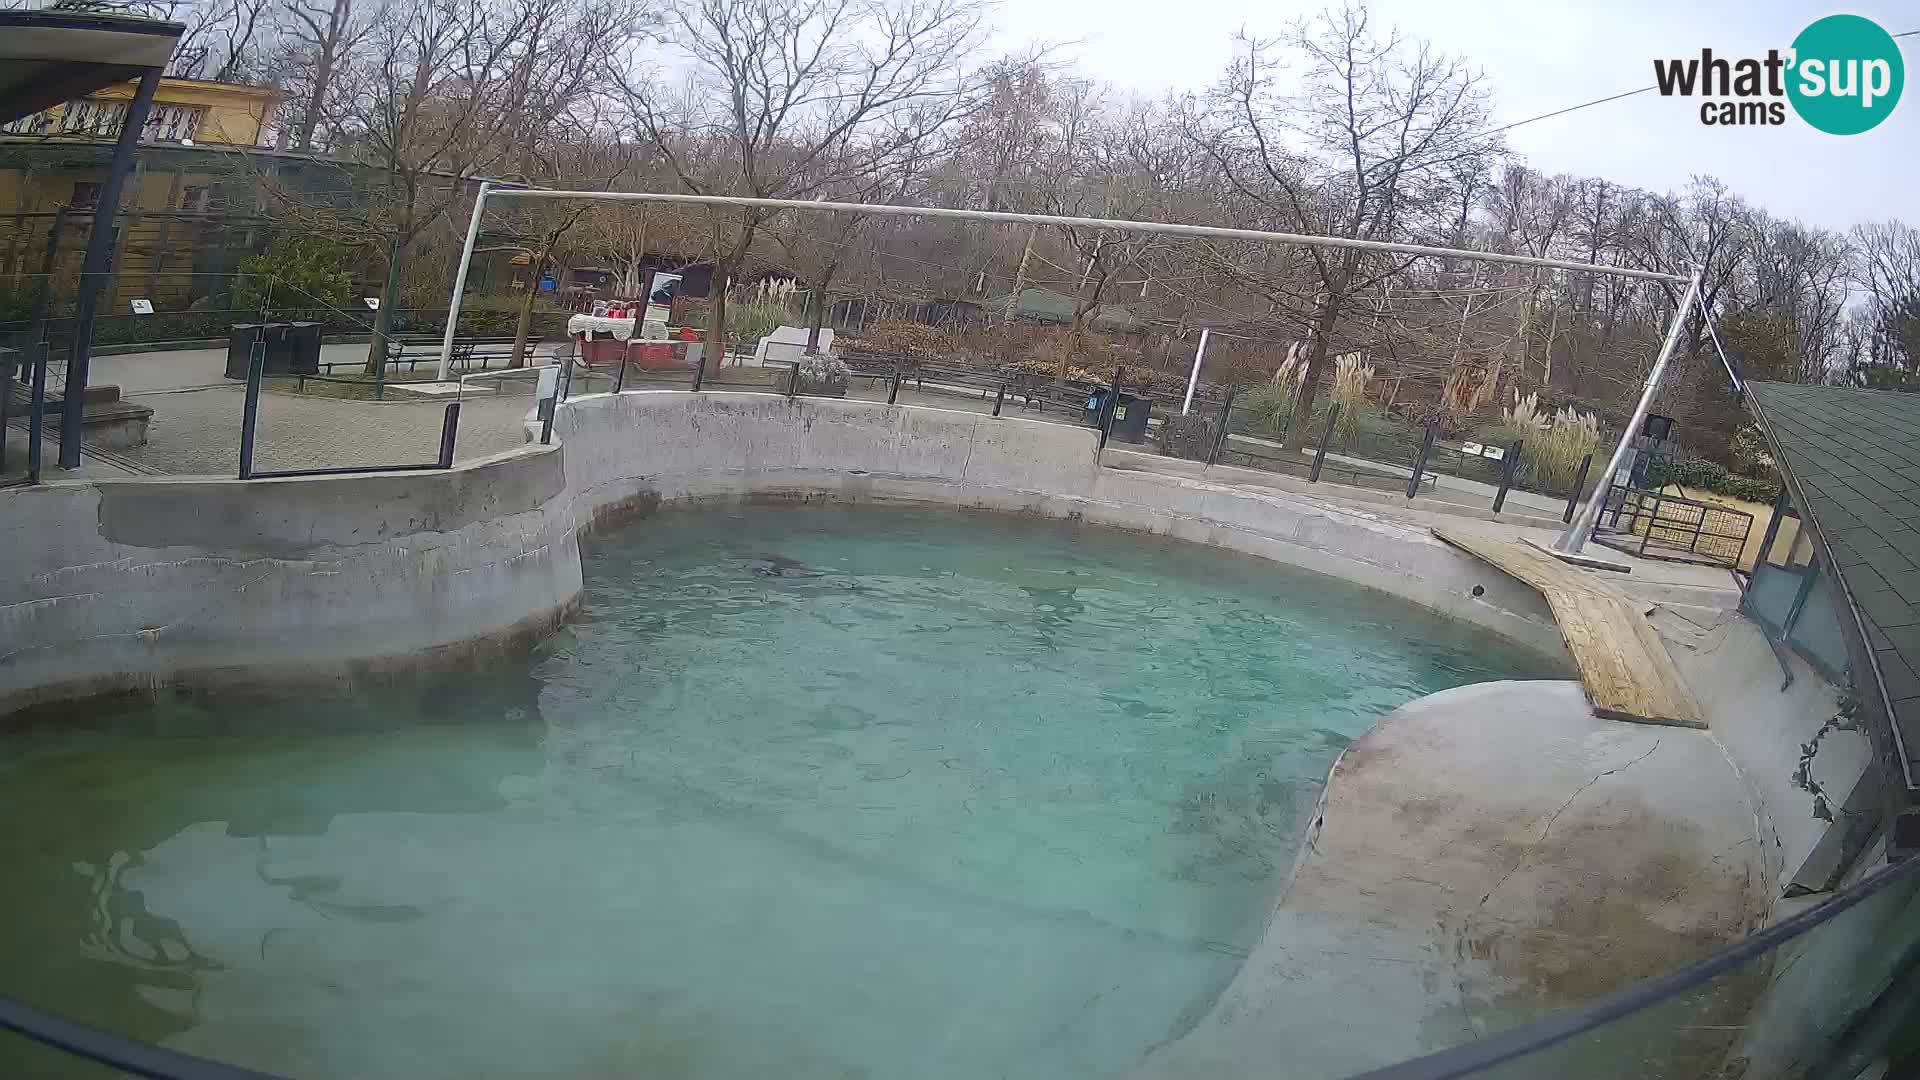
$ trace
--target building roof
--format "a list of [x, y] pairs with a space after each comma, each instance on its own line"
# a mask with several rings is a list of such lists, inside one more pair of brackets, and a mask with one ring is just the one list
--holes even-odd
[[[1845, 597], [1851, 600], [1874, 672], [1862, 672], [1856, 659], [1853, 675], [1859, 693], [1880, 693], [1910, 793], [1920, 784], [1920, 623], [1920, 393], [1750, 382], [1746, 387], [1797, 506], [1824, 541]], [[1855, 621], [1842, 610], [1843, 628]]]

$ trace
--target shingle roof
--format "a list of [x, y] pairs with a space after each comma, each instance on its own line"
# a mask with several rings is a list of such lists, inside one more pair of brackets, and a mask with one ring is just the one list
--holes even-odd
[[[1787, 473], [1803, 516], [1810, 517], [1830, 550], [1838, 574], [1861, 614], [1860, 622], [1879, 674], [1899, 754], [1904, 758], [1909, 790], [1920, 776], [1920, 394], [1755, 382], [1747, 384], [1778, 463]], [[1855, 670], [1854, 679], [1861, 693], [1870, 693], [1871, 674]], [[1842, 611], [1843, 627], [1852, 620]]]

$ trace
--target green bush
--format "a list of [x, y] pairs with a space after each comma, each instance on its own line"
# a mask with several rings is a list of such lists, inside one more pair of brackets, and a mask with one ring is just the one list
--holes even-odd
[[345, 268], [346, 253], [338, 244], [321, 235], [288, 232], [278, 235], [266, 252], [241, 261], [233, 290], [233, 305], [240, 310], [275, 312], [282, 309], [303, 308], [343, 309], [353, 300], [352, 277]]
[[1772, 503], [1777, 497], [1779, 489], [1776, 480], [1744, 477], [1730, 471], [1720, 464], [1704, 459], [1662, 459], [1651, 464], [1647, 471], [1647, 481], [1656, 488], [1672, 484], [1703, 490], [1756, 503]]
[[1240, 420], [1247, 430], [1278, 436], [1284, 434], [1292, 413], [1296, 390], [1291, 386], [1277, 386], [1269, 384], [1254, 387], [1235, 398], [1233, 405], [1234, 418]]
[[1201, 413], [1168, 416], [1157, 428], [1156, 443], [1164, 455], [1191, 460], [1206, 460], [1218, 436], [1218, 427], [1214, 416]]

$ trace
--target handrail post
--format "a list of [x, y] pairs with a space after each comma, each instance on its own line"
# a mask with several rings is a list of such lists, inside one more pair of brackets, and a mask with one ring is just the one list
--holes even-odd
[[1319, 483], [1322, 470], [1337, 423], [1342, 405], [1336, 401], [1331, 404], [1322, 437], [1316, 451], [1309, 479], [1309, 483]]
[[1097, 452], [1104, 450], [1118, 413], [1123, 369], [1116, 368], [1104, 409], [1099, 418], [1099, 433], [1097, 443]]
[[31, 380], [28, 459], [28, 479], [31, 484], [40, 484], [43, 458], [44, 423], [46, 402], [46, 380], [49, 346], [48, 342], [41, 340], [32, 346], [36, 355]]
[[1585, 486], [1593, 458], [1592, 453], [1588, 453], [1582, 460], [1563, 518], [1563, 523], [1571, 523], [1576, 510], [1580, 503], [1580, 498]]
[[453, 464], [458, 424], [461, 407], [457, 400], [447, 404], [444, 415], [440, 442], [439, 469], [450, 469]]
[[1426, 430], [1423, 438], [1419, 455], [1416, 460], [1407, 490], [1407, 498], [1410, 500], [1416, 497], [1426, 464], [1435, 440], [1435, 430], [1430, 425]]
[[1222, 407], [1213, 444], [1206, 459], [1208, 467], [1216, 464], [1228, 437], [1228, 427], [1233, 401], [1237, 391], [1237, 386], [1229, 383]]
[[1520, 454], [1525, 441], [1516, 439], [1507, 450], [1503, 463], [1502, 478], [1492, 508], [1493, 513], [1498, 514], [1503, 511], [1504, 504], [1517, 473]]
[[238, 479], [245, 480], [252, 479], [259, 398], [266, 357], [266, 346], [263, 338], [259, 338], [251, 345], [247, 382], [243, 403], [243, 420], [241, 434]]

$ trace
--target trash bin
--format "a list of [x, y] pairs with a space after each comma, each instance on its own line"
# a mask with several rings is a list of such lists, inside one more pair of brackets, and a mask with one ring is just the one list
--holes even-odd
[[[1144, 443], [1148, 436], [1148, 422], [1152, 401], [1123, 391], [1119, 394], [1109, 438], [1132, 443]], [[1090, 392], [1086, 406], [1086, 421], [1090, 426], [1100, 427], [1107, 400], [1112, 391], [1111, 387], [1099, 387]]]
[[[294, 323], [266, 323], [262, 324], [236, 324], [231, 327], [225, 377], [244, 381], [248, 376], [251, 352], [256, 341], [264, 340], [266, 348], [265, 374], [292, 374], [291, 361], [292, 350], [291, 335]], [[317, 345], [314, 358], [317, 365]], [[307, 373], [317, 373], [317, 368]]]
[[288, 341], [289, 346], [287, 373], [315, 375], [320, 374], [320, 353], [322, 342], [322, 324], [318, 322], [294, 322], [289, 324]]

